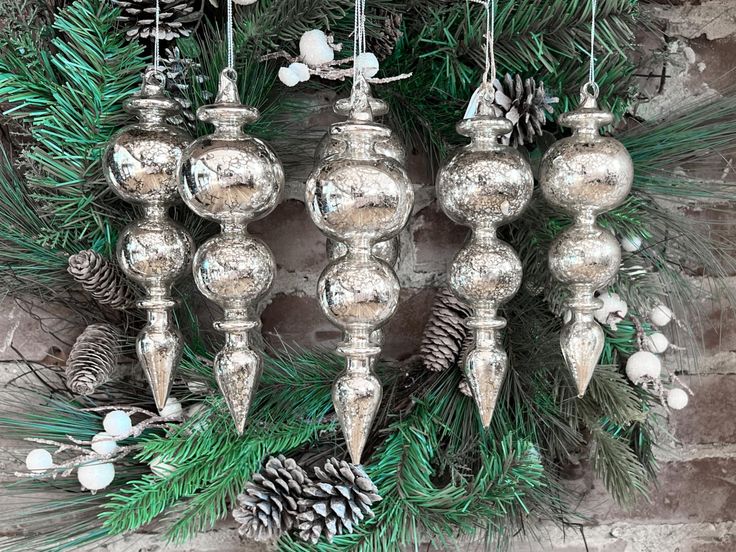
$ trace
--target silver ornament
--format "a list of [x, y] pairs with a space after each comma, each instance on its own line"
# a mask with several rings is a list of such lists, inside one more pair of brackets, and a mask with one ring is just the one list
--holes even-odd
[[469, 388], [478, 407], [483, 427], [489, 427], [507, 366], [507, 356], [501, 345], [500, 331], [507, 322], [498, 316], [497, 309], [517, 294], [522, 278], [522, 266], [519, 258], [511, 246], [497, 238], [497, 227], [519, 217], [531, 198], [534, 184], [532, 170], [521, 154], [514, 149], [501, 143], [502, 138], [513, 129], [510, 121], [496, 116], [493, 106], [494, 90], [490, 85], [482, 85], [477, 92], [478, 108], [475, 115], [459, 123], [457, 127], [459, 133], [470, 138], [470, 143], [462, 148], [440, 169], [437, 180], [437, 193], [440, 206], [452, 221], [471, 227], [471, 237], [451, 263], [448, 278], [450, 287], [458, 298], [470, 307], [472, 314], [466, 322], [473, 332], [473, 345], [465, 358], [464, 368]]
[[596, 224], [596, 216], [621, 204], [630, 191], [633, 181], [633, 163], [625, 147], [615, 139], [601, 136], [599, 129], [614, 122], [612, 114], [599, 108], [595, 97], [584, 87], [581, 96], [581, 105], [575, 110], [562, 115], [559, 124], [573, 128], [572, 136], [559, 140], [551, 146], [543, 158], [540, 169], [540, 182], [544, 195], [549, 202], [572, 216], [573, 224], [559, 235], [552, 244], [549, 253], [549, 266], [554, 277], [568, 288], [570, 294], [566, 304], [572, 314], [571, 319], [564, 325], [561, 335], [561, 346], [564, 357], [573, 374], [580, 397], [585, 393], [604, 347], [604, 332], [594, 318], [594, 313], [603, 304], [595, 296], [595, 292], [610, 284], [618, 271], [621, 260], [620, 246], [614, 235]]
[[327, 237], [344, 243], [347, 249], [345, 254], [331, 261], [321, 275], [318, 284], [318, 294], [321, 307], [330, 321], [344, 331], [344, 340], [337, 351], [346, 358], [346, 373], [337, 380], [333, 389], [333, 401], [353, 462], [358, 464], [381, 400], [382, 388], [371, 368], [381, 349], [371, 338], [374, 331], [384, 325], [394, 313], [398, 305], [400, 288], [398, 278], [390, 265], [376, 256], [371, 248], [378, 242], [389, 240], [398, 234], [408, 221], [413, 205], [413, 189], [403, 164], [377, 146], [386, 144], [393, 134], [389, 128], [373, 121], [374, 116], [386, 113], [387, 104], [373, 97], [363, 76], [358, 76], [350, 98], [337, 101], [335, 112], [348, 116], [348, 120], [331, 125], [330, 137], [341, 145], [320, 160], [306, 183], [306, 204], [312, 220]]
[[138, 305], [147, 311], [148, 322], [137, 338], [137, 355], [149, 382], [158, 410], [164, 408], [182, 352], [182, 336], [171, 324], [172, 310], [176, 303], [171, 297], [171, 287], [174, 281], [185, 272], [191, 261], [194, 244], [187, 231], [168, 216], [168, 207], [179, 200], [176, 178], [176, 167], [183, 151], [192, 138], [184, 131], [166, 123], [166, 117], [179, 111], [179, 104], [163, 95], [165, 76], [150, 69], [144, 76], [141, 92], [126, 102], [125, 109], [135, 114], [140, 121], [122, 129], [111, 139], [103, 158], [104, 174], [111, 188], [125, 200], [142, 206], [143, 217], [127, 226], [121, 233], [117, 246], [117, 259], [124, 273], [144, 289], [145, 297]]
[[259, 328], [260, 322], [255, 312], [258, 302], [267, 294], [275, 278], [276, 264], [270, 249], [259, 239], [247, 234], [247, 224], [271, 213], [280, 200], [285, 180], [282, 166], [275, 154], [264, 142], [243, 132], [242, 125], [258, 120], [259, 110], [240, 104], [234, 71], [226, 68], [220, 75], [219, 91], [214, 104], [201, 107], [196, 115], [200, 120], [214, 125], [214, 132], [193, 142], [183, 154], [178, 168], [180, 192], [186, 204], [197, 214], [221, 224], [222, 232], [208, 240], [199, 248], [194, 259], [194, 277], [200, 292], [224, 309], [224, 320], [215, 322], [215, 328], [225, 333], [225, 345], [214, 359], [214, 372], [238, 432], [243, 433], [250, 404], [262, 369], [262, 358], [249, 341], [249, 331]]

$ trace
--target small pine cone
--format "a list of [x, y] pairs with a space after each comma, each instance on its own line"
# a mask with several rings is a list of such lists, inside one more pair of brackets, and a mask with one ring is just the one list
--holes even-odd
[[109, 306], [118, 310], [124, 310], [133, 306], [135, 301], [134, 293], [120, 274], [116, 266], [93, 250], [84, 250], [79, 253], [70, 256], [68, 260], [68, 272], [98, 303]]
[[245, 491], [236, 497], [237, 507], [232, 510], [233, 517], [240, 525], [239, 532], [243, 537], [260, 542], [276, 540], [282, 533], [291, 529], [296, 519], [298, 508], [297, 502], [303, 495], [304, 489], [312, 483], [305, 471], [292, 459], [280, 455], [276, 457], [270, 457], [262, 471], [254, 475], [252, 480], [246, 486]]
[[404, 35], [401, 30], [402, 20], [402, 15], [393, 13], [383, 10], [378, 15], [383, 21], [383, 26], [376, 34], [368, 38], [368, 50], [377, 56], [379, 60], [387, 59], [393, 52], [399, 39]]
[[76, 340], [68, 357], [65, 372], [67, 386], [75, 393], [79, 395], [88, 395], [94, 393], [99, 386], [109, 381], [117, 366], [119, 353], [121, 336], [117, 328], [108, 324], [93, 324], [88, 326]]
[[530, 77], [524, 80], [518, 75], [506, 74], [503, 82], [496, 80], [493, 84], [497, 91], [493, 104], [500, 108], [504, 114], [505, 118], [512, 122], [514, 126], [510, 136], [503, 140], [507, 143], [511, 143], [514, 147], [533, 143], [537, 136], [542, 136], [542, 127], [546, 124], [547, 114], [554, 111], [553, 105], [559, 102], [558, 98], [546, 95], [543, 83], [537, 84], [534, 78]]
[[[201, 11], [196, 9], [194, 0], [160, 0], [159, 25], [159, 38], [164, 41], [171, 41], [181, 36], [188, 37], [191, 33], [195, 24], [201, 18]], [[155, 26], [156, 0], [112, 0], [112, 4], [120, 9], [118, 20], [127, 29], [126, 36], [128, 40], [145, 39], [154, 41], [156, 33]]]
[[464, 321], [471, 313], [468, 307], [459, 300], [449, 288], [443, 288], [438, 293], [433, 304], [430, 317], [425, 327], [420, 350], [425, 368], [432, 371], [444, 371], [458, 362], [462, 346], [468, 332]]
[[458, 386], [459, 391], [464, 395], [472, 398], [472, 393], [467, 380], [464, 376], [459, 383]]
[[372, 505], [381, 500], [376, 487], [364, 471], [358, 466], [331, 457], [325, 464], [323, 469], [316, 467], [315, 472], [318, 481], [304, 490], [304, 497], [299, 502], [299, 513], [297, 517], [297, 526], [299, 538], [315, 545], [322, 536], [332, 543], [334, 536], [352, 533], [363, 519], [373, 517]]

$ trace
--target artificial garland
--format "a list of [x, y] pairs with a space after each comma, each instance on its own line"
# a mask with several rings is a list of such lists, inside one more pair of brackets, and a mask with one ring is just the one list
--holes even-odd
[[[616, 500], [624, 502], [645, 491], [656, 472], [654, 431], [662, 422], [653, 407], [663, 402], [677, 409], [688, 397], [659, 360], [668, 340], [687, 344], [687, 334], [671, 313], [684, 320], [702, 293], [681, 273], [695, 261], [713, 276], [731, 269], [730, 261], [699, 227], [658, 203], [659, 198], [682, 202], [703, 197], [728, 200], [734, 194], [728, 182], [692, 178], [672, 168], [736, 143], [732, 119], [736, 98], [728, 95], [661, 121], [639, 124], [616, 134], [631, 152], [637, 170], [633, 197], [601, 219], [621, 240], [628, 253], [596, 319], [607, 327], [603, 358], [586, 397], [578, 401], [559, 354], [560, 312], [564, 293], [551, 282], [542, 252], [568, 223], [535, 195], [525, 216], [510, 225], [503, 235], [520, 253], [526, 278], [520, 292], [506, 307], [509, 370], [489, 432], [482, 431], [471, 400], [462, 394], [456, 360], [434, 373], [419, 360], [377, 366], [385, 396], [366, 447], [365, 471], [382, 500], [370, 502], [371, 517], [359, 521], [297, 502], [295, 521], [268, 525], [283, 550], [392, 550], [423, 535], [439, 543], [482, 534], [498, 544], [540, 519], [573, 522], [574, 510], [557, 480], [566, 462], [587, 457]], [[195, 305], [186, 300], [178, 312], [188, 343], [174, 395], [183, 399], [155, 415], [140, 382], [117, 376], [86, 398], [73, 395], [53, 367], [28, 366], [46, 385], [43, 391], [17, 387], [0, 422], [8, 435], [40, 444], [46, 452], [33, 452], [13, 489], [23, 492], [60, 490], [59, 498], [27, 512], [7, 514], [30, 532], [8, 543], [9, 549], [63, 550], [156, 524], [174, 541], [183, 541], [252, 501], [236, 497], [266, 480], [271, 456], [294, 472], [296, 462], [326, 495], [352, 493], [339, 467], [347, 456], [330, 403], [330, 386], [341, 370], [339, 359], [316, 351], [279, 351], [269, 359], [243, 439], [236, 435], [212, 377], [209, 339], [188, 314]], [[118, 232], [129, 218], [129, 210], [105, 190], [100, 167], [100, 148], [124, 122], [120, 105], [134, 92], [147, 60], [142, 49], [116, 22], [120, 14], [102, 0], [75, 0], [57, 14], [38, 13], [27, 26], [15, 21], [16, 36], [4, 36], [0, 67], [0, 92], [13, 107], [5, 113], [12, 138], [0, 174], [2, 286], [21, 299], [29, 296], [71, 305], [86, 324], [115, 323], [133, 337], [143, 324], [136, 309], [100, 309], [101, 299], [68, 272], [68, 256], [90, 249], [108, 260]], [[413, 77], [387, 83], [381, 93], [393, 105], [393, 122], [412, 146], [423, 147], [437, 159], [454, 140], [452, 128], [479, 75], [482, 60], [475, 57], [483, 31], [468, 5], [437, 0], [409, 6], [387, 0], [368, 15], [368, 40], [395, 40], [380, 64], [385, 74], [413, 73]], [[275, 126], [284, 89], [277, 86], [280, 63], [268, 56], [277, 51], [296, 52], [306, 31], [330, 31], [334, 45], [347, 38], [353, 2], [262, 0], [238, 11], [235, 37], [244, 101], [265, 107], [259, 132], [285, 133]], [[567, 109], [582, 69], [574, 38], [585, 31], [586, 8], [562, 2], [502, 4], [499, 16], [500, 66], [512, 74], [543, 81]], [[211, 99], [225, 50], [215, 25], [201, 24], [195, 35], [176, 44], [201, 74], [187, 77], [182, 93], [194, 108]], [[631, 47], [637, 2], [600, 1], [602, 50], [623, 53]], [[624, 55], [605, 57], [602, 72], [612, 94], [604, 99], [616, 114], [624, 113], [632, 67]], [[175, 214], [200, 242], [214, 231], [182, 211]], [[535, 167], [548, 142], [544, 136], [526, 148]], [[400, 32], [387, 39], [385, 19], [400, 16]], [[123, 364], [132, 359], [132, 347], [124, 341], [117, 352]], [[79, 519], [71, 526], [60, 513], [75, 508]], [[32, 414], [21, 411], [30, 400], [39, 405]], [[78, 469], [91, 459], [104, 469]], [[176, 294], [186, 299], [192, 286], [185, 284]], [[520, 40], [544, 32], [545, 41]], [[80, 483], [97, 494], [78, 492]], [[205, 12], [213, 23], [220, 12]], [[560, 135], [548, 122], [544, 130]]]

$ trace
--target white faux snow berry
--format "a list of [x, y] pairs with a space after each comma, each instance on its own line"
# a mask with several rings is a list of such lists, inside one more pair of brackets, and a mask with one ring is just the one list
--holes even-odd
[[108, 456], [113, 454], [118, 451], [119, 447], [113, 437], [109, 434], [105, 432], [101, 432], [93, 436], [91, 446], [93, 451], [99, 454]]
[[33, 472], [43, 472], [53, 467], [53, 457], [47, 450], [39, 448], [40, 449], [34, 449], [29, 452], [25, 460], [27, 469]]
[[155, 456], [149, 465], [152, 473], [159, 478], [163, 478], [167, 477], [172, 474], [175, 470], [174, 466], [166, 462], [162, 456]]
[[283, 67], [279, 69], [278, 76], [279, 80], [287, 87], [294, 87], [300, 82], [299, 77], [295, 71], [288, 67]]
[[639, 236], [627, 236], [622, 238], [620, 242], [623, 249], [628, 252], [632, 253], [640, 250], [642, 246], [643, 242], [642, 238]]
[[649, 314], [650, 321], [655, 325], [661, 327], [665, 326], [671, 322], [673, 318], [673, 314], [670, 308], [662, 304], [660, 304], [652, 309]]
[[309, 68], [306, 64], [298, 62], [294, 62], [287, 67], [296, 74], [300, 82], [304, 82], [309, 80], [311, 76]]
[[114, 438], [127, 437], [132, 429], [132, 422], [130, 416], [126, 412], [119, 410], [108, 412], [103, 421], [103, 426], [106, 432]]
[[242, 5], [251, 5], [257, 2], [257, 0], [233, 0], [234, 5], [235, 4]]
[[102, 463], [97, 462], [79, 466], [77, 474], [78, 480], [82, 486], [86, 489], [94, 492], [105, 488], [113, 481], [115, 474], [115, 469], [113, 463]]
[[314, 29], [306, 32], [301, 36], [299, 44], [300, 55], [305, 64], [312, 66], [317, 66], [334, 61], [334, 51], [328, 42], [327, 35], [322, 31], [318, 29]]
[[680, 410], [686, 407], [688, 403], [689, 399], [688, 394], [683, 390], [679, 388], [673, 388], [667, 392], [666, 401], [667, 399], [667, 405], [674, 410]]
[[660, 354], [666, 352], [669, 346], [669, 340], [663, 333], [659, 332], [654, 332], [644, 338], [644, 344], [647, 350], [651, 352]]
[[617, 293], [612, 293], [604, 292], [599, 295], [598, 299], [602, 301], [602, 305], [594, 314], [595, 319], [602, 324], [610, 324], [613, 329], [616, 330], [616, 323], [627, 315], [628, 311], [628, 305], [620, 297]]
[[661, 361], [656, 355], [648, 351], [639, 351], [630, 356], [626, 365], [626, 374], [629, 380], [636, 384], [640, 382], [645, 377], [653, 379], [659, 378], [661, 371]]
[[170, 418], [181, 418], [183, 413], [183, 408], [179, 400], [174, 397], [169, 397], [166, 401], [165, 405], [159, 412], [160, 416]]
[[363, 74], [367, 78], [373, 77], [378, 73], [380, 66], [378, 59], [373, 53], [365, 52], [360, 54], [356, 57], [355, 62], [359, 72]]

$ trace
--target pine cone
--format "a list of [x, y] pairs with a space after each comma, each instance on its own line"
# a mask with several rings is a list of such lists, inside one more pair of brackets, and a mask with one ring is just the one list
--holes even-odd
[[65, 372], [67, 386], [75, 393], [81, 395], [88, 395], [94, 393], [97, 388], [109, 380], [117, 366], [120, 347], [120, 334], [117, 328], [108, 324], [93, 324], [88, 326], [76, 340], [68, 357]]
[[463, 377], [459, 383], [458, 386], [459, 391], [464, 395], [472, 398], [472, 392], [470, 388], [468, 383], [467, 378]]
[[368, 38], [368, 50], [376, 55], [379, 60], [387, 59], [393, 52], [398, 41], [403, 35], [401, 30], [402, 20], [401, 14], [392, 13], [382, 9], [378, 16], [383, 19], [383, 26], [379, 32], [373, 35]]
[[237, 497], [238, 508], [233, 509], [233, 517], [240, 525], [239, 532], [243, 537], [257, 541], [269, 541], [277, 539], [281, 533], [291, 529], [296, 519], [298, 507], [297, 502], [303, 495], [304, 488], [312, 483], [305, 471], [292, 459], [280, 455], [276, 457], [270, 457], [262, 471], [254, 475], [252, 481], [247, 484], [244, 492]]
[[301, 539], [315, 545], [322, 535], [330, 543], [336, 535], [352, 533], [357, 525], [366, 517], [370, 518], [374, 515], [371, 506], [381, 500], [376, 487], [360, 466], [351, 465], [347, 462], [331, 458], [325, 464], [323, 469], [316, 467], [315, 472], [318, 482], [304, 489], [304, 497], [299, 502], [299, 513], [297, 517], [297, 528]]
[[120, 310], [124, 310], [133, 306], [135, 301], [134, 293], [119, 273], [117, 267], [98, 253], [92, 250], [85, 250], [69, 257], [68, 262], [68, 273], [99, 303]]
[[468, 333], [464, 321], [471, 313], [468, 307], [457, 298], [449, 288], [443, 288], [438, 293], [433, 304], [430, 317], [425, 327], [420, 350], [425, 368], [434, 371], [443, 371], [456, 364], [459, 360], [460, 351]]
[[[195, 0], [159, 0], [160, 11], [159, 16], [159, 39], [169, 41], [182, 36], [186, 37], [190, 35], [195, 24], [201, 16], [201, 11], [195, 8]], [[121, 12], [118, 21], [127, 28], [126, 34], [127, 40], [144, 39], [155, 40], [155, 26], [156, 0], [112, 0], [112, 5], [120, 8]]]
[[502, 110], [506, 119], [512, 122], [514, 126], [510, 136], [504, 139], [505, 143], [511, 143], [514, 147], [535, 142], [535, 136], [541, 136], [543, 127], [546, 123], [546, 115], [554, 111], [553, 105], [559, 102], [558, 98], [546, 95], [543, 83], [536, 84], [535, 79], [531, 77], [523, 81], [519, 75], [506, 74], [502, 83], [498, 80], [494, 81], [494, 87], [497, 91], [494, 104]]

